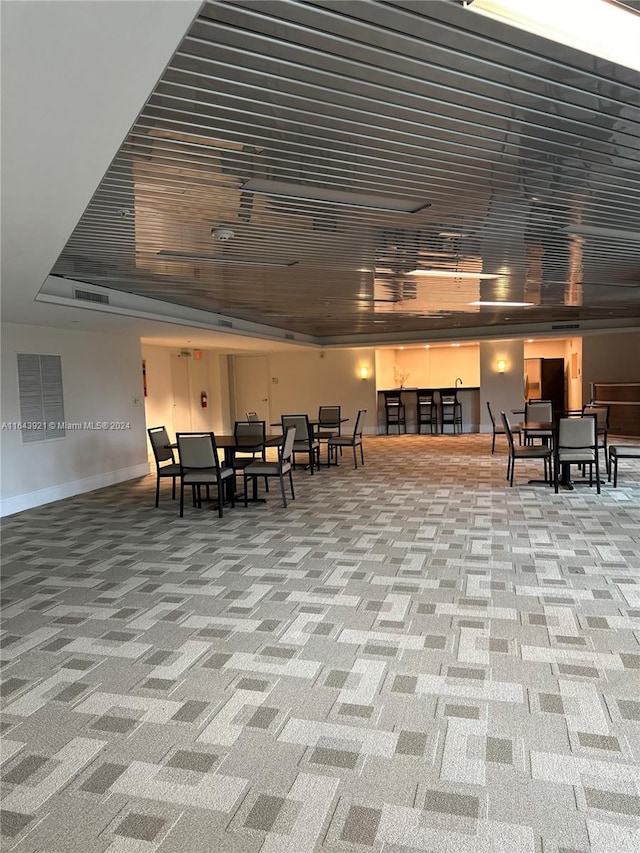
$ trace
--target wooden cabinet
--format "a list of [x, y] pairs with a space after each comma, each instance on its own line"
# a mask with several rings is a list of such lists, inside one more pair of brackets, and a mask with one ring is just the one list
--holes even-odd
[[591, 398], [594, 403], [610, 405], [610, 433], [623, 436], [640, 436], [640, 383], [596, 383], [591, 383]]

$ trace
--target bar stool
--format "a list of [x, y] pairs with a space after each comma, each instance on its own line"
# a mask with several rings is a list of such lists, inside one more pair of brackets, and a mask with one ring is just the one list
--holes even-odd
[[420, 435], [422, 425], [426, 425], [430, 426], [431, 434], [438, 434], [438, 408], [435, 399], [435, 393], [433, 389], [417, 389], [417, 431]]
[[456, 427], [459, 427], [458, 432], [462, 434], [462, 408], [457, 396], [457, 388], [440, 389], [440, 417], [441, 433], [444, 433], [444, 426], [447, 424], [452, 425], [454, 435], [456, 432]]
[[386, 426], [387, 435], [391, 426], [397, 426], [398, 430], [398, 434], [400, 434], [400, 425], [404, 428], [406, 434], [406, 426], [405, 407], [401, 399], [401, 391], [384, 391]]

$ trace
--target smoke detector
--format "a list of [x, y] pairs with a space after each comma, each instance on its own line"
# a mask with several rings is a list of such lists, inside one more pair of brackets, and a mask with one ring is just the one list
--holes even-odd
[[214, 227], [211, 232], [212, 236], [221, 241], [227, 241], [234, 237], [234, 232], [231, 228], [225, 227]]

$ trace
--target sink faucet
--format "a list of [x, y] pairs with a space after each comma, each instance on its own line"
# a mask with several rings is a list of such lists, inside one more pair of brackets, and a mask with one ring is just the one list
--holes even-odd
[[463, 383], [461, 378], [456, 378], [455, 383], [455, 387], [457, 390], [458, 384], [458, 382], [461, 386]]

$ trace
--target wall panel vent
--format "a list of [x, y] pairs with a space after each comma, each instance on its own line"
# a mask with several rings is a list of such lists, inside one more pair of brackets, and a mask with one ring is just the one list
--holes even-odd
[[61, 360], [61, 356], [17, 353], [21, 432], [23, 443], [42, 441], [47, 439], [65, 437], [64, 411]]
[[102, 304], [109, 304], [109, 296], [105, 294], [74, 288], [73, 293], [75, 299]]

